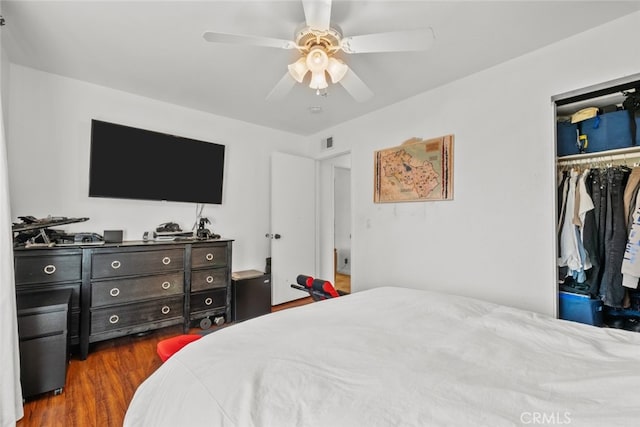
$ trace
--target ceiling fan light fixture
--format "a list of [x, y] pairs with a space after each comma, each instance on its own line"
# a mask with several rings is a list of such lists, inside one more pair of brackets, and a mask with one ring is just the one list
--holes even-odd
[[330, 76], [333, 84], [338, 83], [345, 75], [349, 69], [347, 65], [342, 61], [333, 57], [329, 57], [328, 62], [327, 71]]
[[324, 70], [319, 70], [321, 71], [312, 71], [312, 75], [310, 84], [309, 85], [310, 88], [318, 90], [327, 88], [328, 84], [326, 79]]
[[306, 64], [309, 70], [315, 73], [317, 72], [324, 71], [327, 67], [329, 63], [329, 58], [327, 54], [324, 49], [320, 46], [312, 47], [306, 57]]
[[309, 69], [307, 65], [305, 57], [300, 57], [297, 61], [293, 63], [288, 65], [289, 74], [299, 83], [303, 83], [302, 82]]

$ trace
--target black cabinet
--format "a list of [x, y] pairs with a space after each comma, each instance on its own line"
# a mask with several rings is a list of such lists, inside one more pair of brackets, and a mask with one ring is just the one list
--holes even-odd
[[271, 282], [270, 275], [256, 270], [249, 270], [245, 271], [235, 272], [232, 275], [233, 301], [233, 317], [234, 321], [241, 321], [266, 314], [271, 312]]
[[70, 305], [72, 293], [71, 289], [25, 293], [17, 295], [17, 307], [22, 391], [25, 398], [53, 390], [59, 395], [65, 385], [69, 345]]

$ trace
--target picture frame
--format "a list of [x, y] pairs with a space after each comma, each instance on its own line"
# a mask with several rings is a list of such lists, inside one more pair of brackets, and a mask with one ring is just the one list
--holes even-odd
[[453, 172], [454, 134], [429, 139], [411, 138], [398, 146], [375, 151], [374, 156], [374, 203], [425, 201], [441, 201], [453, 199]]

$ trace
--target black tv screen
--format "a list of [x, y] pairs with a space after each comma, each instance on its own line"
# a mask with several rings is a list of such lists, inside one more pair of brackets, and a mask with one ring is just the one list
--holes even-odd
[[91, 137], [89, 197], [102, 197], [221, 204], [223, 183], [225, 146], [218, 144], [170, 135], [92, 119]]

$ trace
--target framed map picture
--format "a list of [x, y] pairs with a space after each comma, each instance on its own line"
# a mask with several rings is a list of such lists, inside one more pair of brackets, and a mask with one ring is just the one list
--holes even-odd
[[453, 199], [453, 149], [454, 135], [447, 135], [442, 137], [425, 140], [413, 138], [396, 147], [375, 151], [374, 178], [374, 202], [437, 201]]

